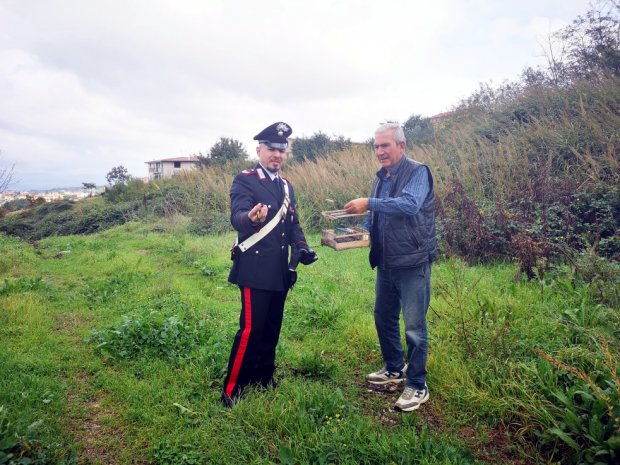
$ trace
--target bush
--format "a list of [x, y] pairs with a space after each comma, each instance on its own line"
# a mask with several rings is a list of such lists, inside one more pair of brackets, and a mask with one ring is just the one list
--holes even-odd
[[148, 192], [149, 187], [141, 179], [137, 179], [129, 179], [117, 182], [111, 186], [106, 186], [103, 195], [106, 200], [111, 203], [117, 203], [135, 200], [139, 199]]
[[62, 202], [53, 202], [41, 205], [30, 210], [24, 211], [20, 214], [3, 218], [0, 223], [0, 231], [10, 235], [20, 237], [27, 240], [36, 240], [55, 235], [90, 234], [140, 218], [140, 202], [126, 202], [113, 205], [104, 204], [89, 200], [84, 203]]
[[167, 440], [157, 444], [152, 448], [151, 453], [152, 460], [155, 465], [201, 465], [205, 463], [203, 455], [196, 447], [189, 444], [176, 444]]
[[153, 190], [146, 195], [144, 202], [150, 212], [159, 217], [169, 217], [180, 214], [187, 214], [194, 210], [196, 204], [200, 203], [200, 195], [190, 185], [178, 182], [175, 183], [169, 182], [164, 184], [158, 190]]
[[581, 283], [587, 286], [591, 289], [595, 301], [611, 308], [620, 308], [620, 263], [612, 262], [595, 254], [592, 249], [579, 255], [574, 263], [573, 277], [576, 283]]
[[148, 311], [135, 315], [125, 315], [122, 322], [106, 328], [93, 331], [90, 341], [95, 344], [98, 351], [120, 359], [131, 359], [135, 357], [182, 358], [187, 358], [195, 347], [206, 340], [206, 331], [202, 322], [196, 323], [183, 316], [177, 315], [166, 316], [156, 311]]
[[229, 214], [224, 212], [214, 211], [207, 211], [209, 212], [200, 213], [193, 216], [189, 228], [189, 233], [200, 235], [223, 234], [233, 231], [230, 223]]
[[3, 284], [0, 287], [0, 296], [32, 291], [49, 289], [49, 284], [40, 277], [33, 278], [27, 277], [23, 277], [12, 282], [7, 279], [5, 279]]
[[583, 238], [583, 242], [588, 245], [599, 244], [598, 250], [600, 254], [608, 258], [620, 260], [620, 237], [617, 232], [620, 228], [620, 186], [597, 184], [588, 189], [574, 193], [571, 197], [570, 212], [574, 225], [574, 234]]
[[28, 199], [16, 199], [3, 203], [1, 208], [7, 212], [11, 212], [26, 209], [32, 206]]
[[323, 354], [312, 351], [307, 353], [302, 354], [297, 364], [295, 371], [299, 374], [308, 378], [321, 379], [329, 379], [335, 374], [337, 367], [335, 363], [325, 358]]
[[551, 264], [567, 262], [575, 251], [581, 251], [598, 245], [598, 249], [603, 256], [612, 259], [620, 257], [620, 240], [616, 232], [620, 227], [620, 191], [619, 187], [600, 184], [578, 190], [573, 182], [557, 180], [547, 182], [539, 198], [515, 193], [512, 201], [498, 200], [493, 202], [473, 197], [459, 180], [453, 178], [449, 192], [437, 201], [438, 231], [440, 240], [449, 251], [471, 263], [484, 262], [507, 258], [516, 260], [530, 279], [536, 276], [541, 277]]
[[335, 136], [331, 137], [319, 131], [308, 138], [300, 137], [296, 138], [292, 144], [292, 148], [294, 160], [302, 162], [306, 160], [314, 161], [321, 157], [325, 157], [335, 152], [340, 152], [351, 147], [352, 143], [351, 140], [342, 136]]

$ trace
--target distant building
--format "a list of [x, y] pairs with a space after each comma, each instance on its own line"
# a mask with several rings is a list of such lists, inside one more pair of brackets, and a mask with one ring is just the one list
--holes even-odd
[[194, 156], [188, 157], [180, 157], [157, 160], [146, 162], [148, 164], [149, 180], [157, 180], [171, 177], [176, 174], [180, 173], [182, 171], [190, 171], [196, 168], [198, 160], [198, 157]]

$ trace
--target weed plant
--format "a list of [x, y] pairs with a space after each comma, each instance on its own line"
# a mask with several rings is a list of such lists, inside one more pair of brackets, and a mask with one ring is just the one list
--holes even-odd
[[72, 451], [62, 451], [57, 444], [43, 444], [37, 439], [38, 431], [41, 427], [43, 422], [40, 420], [32, 423], [26, 427], [23, 431], [19, 431], [9, 420], [6, 407], [0, 404], [0, 464], [5, 465], [77, 465], [78, 462], [76, 454]]
[[187, 357], [188, 353], [199, 344], [207, 340], [203, 324], [194, 324], [176, 315], [166, 317], [154, 311], [149, 311], [133, 316], [124, 315], [121, 323], [111, 327], [93, 331], [90, 341], [96, 344], [96, 348], [99, 352], [108, 354], [121, 359], [132, 359], [138, 357], [154, 357], [177, 358]]
[[547, 398], [553, 400], [552, 409], [556, 422], [556, 426], [546, 429], [541, 436], [543, 444], [552, 444], [553, 452], [562, 451], [567, 463], [613, 463], [620, 459], [620, 380], [617, 366], [610, 352], [607, 342], [603, 340], [594, 345], [598, 353], [594, 356], [596, 361], [602, 361], [602, 367], [597, 362], [590, 368], [591, 374], [559, 360], [541, 351], [535, 351], [554, 367], [561, 370], [561, 374], [550, 375], [546, 367], [539, 365], [540, 371], [547, 371], [540, 379], [546, 379], [548, 383], [540, 383], [541, 389]]

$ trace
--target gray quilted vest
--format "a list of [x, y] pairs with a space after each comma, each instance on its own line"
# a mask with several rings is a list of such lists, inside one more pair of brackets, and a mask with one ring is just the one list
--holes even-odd
[[[371, 231], [371, 248], [369, 256], [370, 264], [373, 269], [377, 266], [387, 269], [412, 268], [436, 260], [438, 253], [435, 226], [435, 213], [433, 179], [430, 171], [427, 166], [407, 158], [392, 179], [392, 185], [389, 197], [399, 197], [416, 169], [427, 169], [428, 173], [430, 188], [429, 192], [417, 214], [404, 216], [398, 215], [384, 215], [383, 239], [379, 238], [378, 225], [378, 213], [374, 212], [372, 216]], [[382, 182], [378, 175], [378, 172], [371, 189], [371, 197], [378, 197]]]

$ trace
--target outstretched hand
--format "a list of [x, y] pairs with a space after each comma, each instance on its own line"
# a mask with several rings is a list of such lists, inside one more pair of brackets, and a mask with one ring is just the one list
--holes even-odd
[[344, 207], [345, 211], [350, 214], [360, 214], [365, 213], [368, 209], [369, 205], [368, 198], [358, 198], [348, 202]]
[[261, 223], [265, 222], [268, 212], [268, 207], [261, 203], [256, 204], [248, 214], [248, 218], [254, 223]]

